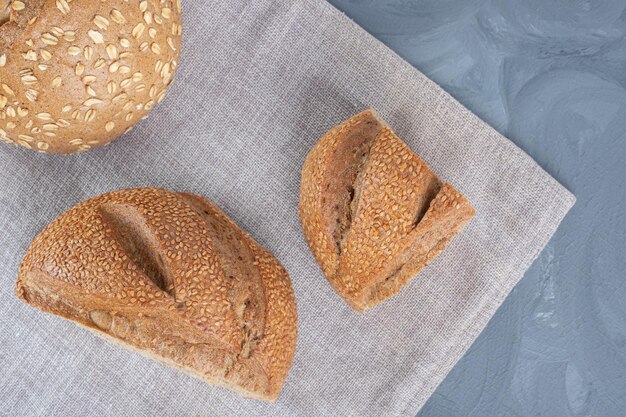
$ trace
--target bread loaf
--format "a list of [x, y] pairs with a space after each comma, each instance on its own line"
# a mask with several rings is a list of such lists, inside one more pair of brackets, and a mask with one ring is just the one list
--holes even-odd
[[20, 266], [15, 292], [20, 299], [44, 311], [61, 316], [89, 329], [98, 335], [212, 384], [224, 386], [250, 398], [273, 400], [278, 397], [294, 354], [297, 328], [297, 314], [293, 290], [287, 272], [272, 255], [260, 246], [214, 205], [199, 196], [156, 189], [130, 189], [102, 195], [77, 205], [51, 223], [32, 243]]
[[300, 213], [305, 238], [328, 280], [335, 289], [351, 306], [360, 311], [373, 306], [395, 294], [418, 272], [428, 265], [475, 214], [469, 202], [449, 184], [443, 183], [416, 154], [412, 152], [376, 114], [373, 110], [366, 110], [328, 132], [313, 148], [307, 157], [302, 171]]
[[182, 22], [180, 0], [135, 0], [131, 1], [61, 0], [0, 0], [0, 7], [4, 13], [0, 14], [0, 140], [42, 152], [67, 154], [106, 144], [119, 136], [144, 117], [164, 96], [173, 79], [182, 42]]

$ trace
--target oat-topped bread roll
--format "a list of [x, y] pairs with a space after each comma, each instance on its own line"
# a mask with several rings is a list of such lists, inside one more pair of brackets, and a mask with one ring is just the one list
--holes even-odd
[[303, 167], [300, 202], [300, 214], [305, 237], [314, 255], [332, 286], [351, 306], [360, 311], [373, 306], [395, 294], [418, 272], [429, 264], [475, 214], [469, 202], [449, 184], [443, 183], [415, 153], [371, 110], [366, 110], [328, 132], [311, 150]]
[[0, 0], [0, 140], [43, 152], [67, 154], [106, 144], [121, 135], [146, 115], [164, 96], [173, 79], [182, 42], [181, 0]]
[[289, 370], [296, 346], [297, 316], [294, 294], [287, 272], [271, 254], [259, 245], [213, 204], [199, 196], [156, 189], [130, 189], [102, 195], [77, 205], [54, 221], [34, 240], [21, 264], [15, 292], [21, 300], [43, 310], [69, 319], [114, 343], [130, 349], [210, 383], [226, 387], [250, 398], [273, 400], [277, 398]]

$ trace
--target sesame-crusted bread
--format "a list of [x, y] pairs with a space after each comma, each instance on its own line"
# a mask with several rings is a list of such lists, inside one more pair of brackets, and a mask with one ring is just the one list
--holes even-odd
[[66, 0], [2, 0], [0, 16], [0, 140], [42, 152], [68, 154], [107, 144], [129, 129], [146, 115], [164, 96], [173, 79], [182, 42], [182, 21], [180, 0], [134, 0], [130, 1]]
[[474, 215], [475, 211], [467, 200], [449, 184], [444, 184], [429, 168], [372, 110], [368, 109], [329, 131], [312, 149], [306, 159], [302, 172], [300, 203], [300, 216], [305, 237], [314, 255], [332, 286], [351, 306], [360, 311], [367, 309], [397, 293], [416, 274], [431, 262]]
[[297, 327], [297, 313], [294, 295], [288, 274], [278, 261], [209, 201], [192, 194], [145, 188], [118, 191], [102, 195], [79, 204], [54, 221], [33, 241], [20, 266], [15, 292], [20, 299], [44, 311], [59, 315], [87, 328], [108, 340], [190, 374], [209, 383], [227, 387], [247, 397], [266, 400], [276, 400], [286, 377], [295, 351]]

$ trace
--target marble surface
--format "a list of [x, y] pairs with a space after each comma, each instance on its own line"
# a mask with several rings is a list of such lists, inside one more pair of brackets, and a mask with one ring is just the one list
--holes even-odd
[[341, 10], [448, 91], [462, 103], [516, 143], [577, 196], [578, 201], [559, 231], [477, 340], [420, 412], [419, 417], [593, 416], [598, 417], [626, 416], [626, 145], [626, 0], [329, 0]]

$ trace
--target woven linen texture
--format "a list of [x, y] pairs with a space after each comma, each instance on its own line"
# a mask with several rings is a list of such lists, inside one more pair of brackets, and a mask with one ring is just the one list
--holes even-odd
[[[106, 148], [68, 157], [42, 155], [5, 145], [0, 146], [0, 345], [0, 416], [359, 416], [413, 416], [483, 329], [493, 314], [539, 253], [574, 202], [574, 197], [517, 147], [454, 100], [447, 93], [322, 0], [184, 0], [184, 47], [176, 80], [165, 101], [127, 135]], [[299, 334], [294, 362], [279, 402], [272, 404], [246, 400], [109, 344], [66, 321], [21, 304], [12, 293], [18, 265], [32, 238], [50, 221], [81, 200], [119, 188], [153, 186], [197, 193], [211, 199], [259, 242], [275, 254], [290, 273], [298, 300]], [[433, 263], [396, 296], [363, 315], [354, 311], [330, 288], [304, 241], [297, 214], [301, 166], [309, 149], [329, 128], [371, 105], [441, 178], [454, 184], [474, 205], [478, 214]]]

